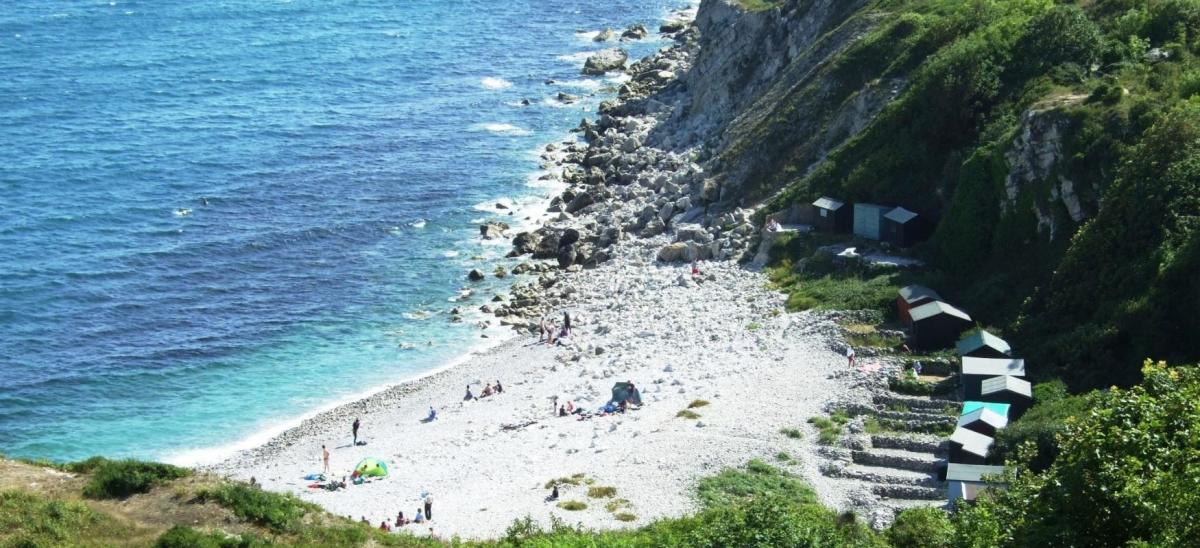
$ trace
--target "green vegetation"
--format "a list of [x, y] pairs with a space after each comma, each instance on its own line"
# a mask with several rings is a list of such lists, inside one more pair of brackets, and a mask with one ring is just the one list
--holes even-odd
[[679, 418], [690, 419], [696, 419], [700, 418], [700, 415], [688, 409], [680, 410], [675, 416]]
[[844, 427], [850, 420], [850, 416], [843, 411], [837, 411], [828, 418], [822, 417], [811, 417], [807, 422], [819, 429], [818, 443], [825, 445], [835, 445], [839, 443]]
[[580, 501], [563, 501], [556, 504], [559, 508], [570, 511], [579, 511], [583, 510], [587, 508], [587, 504]]
[[752, 332], [755, 331], [761, 330], [763, 326], [761, 323], [757, 322], [751, 322], [751, 323], [747, 325], [747, 330]]
[[129, 528], [107, 516], [97, 512], [84, 503], [51, 499], [34, 493], [13, 490], [0, 492], [0, 545], [18, 547], [62, 546], [81, 545], [90, 542], [106, 541], [115, 543]]
[[780, 452], [776, 454], [776, 460], [780, 462], [785, 464], [793, 462], [794, 460], [792, 456], [786, 452]]
[[688, 404], [688, 409], [692, 409], [706, 406], [710, 404], [707, 400], [697, 399]]
[[[899, 205], [941, 220], [931, 240], [912, 251], [932, 268], [917, 275], [868, 268], [858, 263], [838, 264], [815, 248], [830, 242], [827, 234], [781, 238], [771, 251], [770, 279], [788, 294], [789, 310], [816, 308], [887, 310], [896, 287], [915, 280], [931, 286], [985, 324], [1001, 327], [1042, 379], [1061, 377], [1075, 390], [1137, 384], [1141, 358], [1150, 354], [1178, 364], [1200, 360], [1200, 314], [1200, 291], [1191, 274], [1200, 270], [1200, 99], [1200, 11], [1195, 0], [891, 0], [872, 3], [843, 19], [867, 28], [865, 35], [834, 55], [818, 78], [780, 99], [754, 127], [745, 128], [721, 158], [746, 168], [740, 190], [748, 200], [771, 197], [764, 214], [808, 203], [824, 193], [848, 200]], [[825, 156], [805, 137], [834, 130], [798, 117], [817, 104], [830, 112], [899, 78], [906, 82], [902, 92], [858, 133]], [[1010, 180], [1017, 146], [1029, 148], [1051, 133], [1057, 136], [1058, 157]]]
[[605, 504], [605, 509], [611, 513], [615, 513], [622, 509], [626, 509], [631, 507], [631, 503], [626, 499], [612, 499]]
[[902, 394], [916, 396], [931, 396], [949, 393], [955, 385], [955, 378], [950, 378], [934, 383], [925, 381], [918, 378], [913, 378], [905, 374], [902, 374], [897, 376], [889, 377], [888, 381], [889, 389], [897, 393]]
[[256, 523], [276, 532], [295, 532], [305, 514], [320, 511], [319, 507], [313, 504], [304, 502], [289, 494], [280, 494], [262, 490], [240, 483], [224, 483], [216, 487], [203, 490], [198, 493], [198, 500], [215, 502], [227, 508], [240, 518]]
[[588, 488], [587, 495], [591, 498], [610, 498], [616, 496], [616, 488], [607, 486], [593, 486]]
[[637, 519], [636, 515], [626, 512], [619, 512], [614, 514], [614, 518], [619, 521], [626, 522], [631, 522]]
[[737, 0], [737, 5], [747, 11], [763, 11], [776, 8], [781, 4], [781, 0]]
[[568, 477], [562, 477], [548, 481], [544, 486], [545, 489], [551, 489], [557, 486], [561, 487], [565, 485], [578, 486], [584, 483], [586, 475], [582, 473], [578, 473]]
[[1065, 385], [1060, 380], [1036, 385], [1034, 389], [1034, 406], [1019, 419], [998, 432], [993, 450], [1001, 459], [1017, 458], [1018, 449], [1027, 443], [1032, 443], [1036, 451], [1030, 460], [1025, 461], [1030, 468], [1036, 471], [1046, 470], [1059, 453], [1059, 439], [1066, 431], [1069, 422], [1085, 415], [1092, 404], [1088, 395], [1069, 395]]
[[931, 548], [950, 548], [953, 544], [954, 528], [947, 515], [943, 510], [936, 508], [916, 508], [903, 511], [898, 515], [890, 528], [886, 530], [885, 537], [895, 547]]
[[131, 495], [148, 492], [155, 486], [190, 475], [190, 470], [165, 464], [133, 460], [121, 460], [115, 461], [95, 457], [74, 465], [64, 467], [71, 471], [91, 474], [90, 480], [83, 488], [84, 496], [95, 499], [116, 498], [127, 498]]
[[727, 469], [715, 476], [704, 478], [700, 481], [697, 488], [699, 500], [707, 508], [724, 507], [743, 502], [750, 499], [772, 496], [778, 496], [797, 503], [816, 503], [816, 495], [800, 478], [758, 460], [751, 460], [744, 470], [734, 469]]
[[957, 545], [994, 546], [1030, 545], [1157, 546], [1186, 546], [1200, 538], [1200, 524], [1193, 517], [1200, 514], [1200, 496], [1195, 487], [1200, 474], [1196, 433], [1200, 426], [1200, 369], [1193, 367], [1167, 368], [1164, 363], [1145, 362], [1143, 383], [1130, 389], [1093, 393], [1085, 412], [1069, 422], [1059, 440], [1059, 454], [1047, 470], [1039, 474], [1018, 463], [1006, 479], [1010, 486], [959, 511], [954, 517]]
[[795, 428], [784, 428], [780, 430], [780, 433], [791, 439], [803, 439], [803, 433], [799, 430]]
[[222, 534], [218, 532], [204, 533], [183, 525], [176, 525], [160, 536], [154, 544], [155, 548], [247, 548], [270, 545], [268, 543], [249, 537], [236, 537]]

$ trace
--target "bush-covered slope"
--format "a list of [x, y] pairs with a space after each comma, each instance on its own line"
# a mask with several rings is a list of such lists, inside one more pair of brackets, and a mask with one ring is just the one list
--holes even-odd
[[[874, 0], [849, 10], [821, 2], [796, 0], [747, 14], [777, 42], [793, 40], [788, 55], [760, 60], [776, 81], [763, 82], [764, 69], [748, 70], [749, 84], [719, 128], [707, 134], [722, 199], [751, 204], [766, 201], [769, 211], [791, 211], [825, 193], [849, 200], [901, 205], [939, 221], [934, 237], [917, 251], [931, 263], [940, 290], [985, 324], [1003, 327], [1042, 376], [1062, 376], [1075, 388], [1135, 383], [1142, 357], [1153, 355], [1180, 362], [1200, 359], [1200, 340], [1194, 337], [1200, 290], [1188, 274], [1196, 270], [1199, 245], [1193, 236], [1197, 221], [1197, 107], [1192, 98], [1200, 89], [1200, 0]], [[787, 29], [811, 30], [804, 21], [820, 21], [820, 36], [792, 36]], [[710, 75], [737, 76], [709, 69]]]

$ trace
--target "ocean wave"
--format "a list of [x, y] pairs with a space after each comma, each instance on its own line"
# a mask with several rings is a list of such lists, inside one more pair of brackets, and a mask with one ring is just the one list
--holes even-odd
[[498, 134], [513, 135], [530, 135], [530, 131], [508, 123], [482, 123], [471, 126], [471, 129], [475, 131], [485, 131]]
[[459, 256], [459, 252], [457, 251], [451, 250], [447, 250], [442, 252], [442, 256], [446, 258], [451, 258]]
[[494, 77], [485, 77], [480, 82], [483, 88], [495, 90], [510, 88], [514, 85], [510, 82], [502, 78]]
[[575, 53], [560, 55], [556, 57], [558, 60], [580, 66], [582, 66], [589, 57], [596, 52], [590, 51], [580, 51]]
[[424, 228], [428, 222], [424, 219], [420, 219], [409, 223], [409, 226], [415, 228]]
[[433, 314], [432, 312], [425, 310], [417, 310], [417, 311], [401, 313], [403, 317], [410, 320], [424, 320], [430, 318]]
[[591, 79], [580, 79], [576, 80], [570, 80], [557, 82], [559, 86], [590, 90], [597, 90], [604, 86], [602, 81]]

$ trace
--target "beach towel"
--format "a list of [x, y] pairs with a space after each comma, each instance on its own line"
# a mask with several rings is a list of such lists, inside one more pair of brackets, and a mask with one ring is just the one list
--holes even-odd
[[314, 481], [325, 481], [327, 477], [323, 474], [314, 473], [304, 476], [303, 480]]

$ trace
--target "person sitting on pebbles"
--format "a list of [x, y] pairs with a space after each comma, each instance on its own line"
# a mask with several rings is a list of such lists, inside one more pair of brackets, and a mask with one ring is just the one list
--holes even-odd
[[403, 511], [399, 511], [395, 521], [395, 527], [401, 527], [410, 523], [410, 520], [406, 519], [403, 513]]
[[485, 387], [483, 391], [481, 392], [480, 397], [487, 397], [493, 395], [494, 391], [490, 383], [488, 383]]

